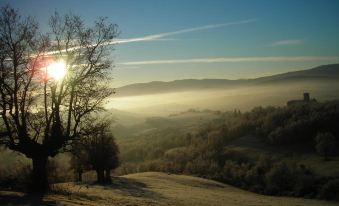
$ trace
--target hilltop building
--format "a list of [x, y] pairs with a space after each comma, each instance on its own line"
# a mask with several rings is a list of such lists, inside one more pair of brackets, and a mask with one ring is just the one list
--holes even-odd
[[311, 99], [310, 96], [311, 95], [307, 92], [306, 91], [303, 95], [303, 99], [299, 100], [291, 100], [287, 102], [287, 106], [289, 106], [299, 104], [312, 103], [317, 102], [315, 98]]

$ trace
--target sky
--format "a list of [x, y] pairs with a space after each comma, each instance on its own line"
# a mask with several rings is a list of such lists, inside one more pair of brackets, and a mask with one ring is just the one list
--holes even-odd
[[113, 86], [117, 87], [133, 83], [156, 81], [168, 81], [180, 79], [196, 79], [209, 78], [228, 79], [251, 78], [304, 69], [308, 69], [323, 64], [339, 63], [339, 0], [166, 0], [104, 0], [100, 1], [78, 0], [69, 1], [65, 0], [0, 0], [0, 7], [8, 4], [18, 9], [23, 16], [32, 15], [39, 23], [41, 28], [47, 31], [48, 18], [55, 11], [62, 13], [72, 12], [83, 17], [85, 21], [90, 23], [100, 16], [108, 17], [109, 21], [119, 25], [120, 35], [112, 55], [115, 64]]

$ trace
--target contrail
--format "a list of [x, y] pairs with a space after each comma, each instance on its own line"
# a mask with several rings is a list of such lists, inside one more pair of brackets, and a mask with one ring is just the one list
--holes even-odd
[[[235, 25], [246, 24], [257, 21], [257, 19], [245, 19], [247, 20], [236, 21], [218, 24], [214, 24], [197, 27], [188, 28], [180, 30], [170, 32], [154, 34], [141, 37], [122, 39], [115, 39], [111, 41], [106, 42], [104, 45], [112, 45], [129, 43], [138, 42], [151, 41], [160, 40], [165, 37], [172, 36], [180, 34], [193, 32], [198, 31], [207, 30], [217, 28], [230, 26]], [[51, 51], [44, 53], [47, 55], [51, 55], [56, 54], [60, 52], [64, 52], [67, 50], [62, 50], [60, 51]], [[68, 51], [78, 50], [82, 47], [78, 46], [74, 47], [68, 48]], [[94, 46], [96, 45], [91, 45]]]
[[137, 61], [133, 61], [120, 63], [120, 65], [145, 65], [166, 64], [175, 64], [198, 63], [216, 63], [227, 62], [231, 63], [248, 62], [281, 62], [310, 61], [339, 61], [339, 56], [263, 56], [259, 57], [228, 57], [208, 58], [204, 58], [182, 59], [159, 60]]

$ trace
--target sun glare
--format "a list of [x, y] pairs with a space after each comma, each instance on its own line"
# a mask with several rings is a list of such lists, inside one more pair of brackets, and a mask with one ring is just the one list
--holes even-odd
[[47, 73], [49, 77], [55, 79], [55, 80], [59, 80], [63, 79], [66, 74], [66, 66], [64, 61], [57, 61], [52, 63], [47, 66]]

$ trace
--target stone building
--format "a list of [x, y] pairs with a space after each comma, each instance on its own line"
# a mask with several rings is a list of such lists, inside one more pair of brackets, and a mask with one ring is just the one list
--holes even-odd
[[310, 98], [310, 94], [307, 92], [306, 91], [303, 95], [303, 99], [299, 100], [291, 100], [287, 102], [287, 106], [295, 105], [296, 104], [301, 104], [317, 102], [316, 99], [313, 98], [313, 99]]

